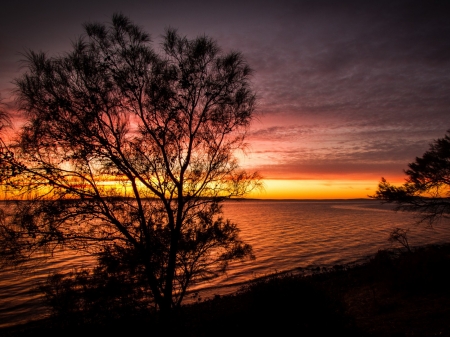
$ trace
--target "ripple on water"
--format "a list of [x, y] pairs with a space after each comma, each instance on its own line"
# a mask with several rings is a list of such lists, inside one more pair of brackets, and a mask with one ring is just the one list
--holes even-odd
[[[373, 200], [358, 200], [338, 201], [228, 201], [223, 204], [224, 217], [236, 223], [241, 230], [241, 239], [252, 245], [257, 260], [231, 263], [226, 275], [218, 279], [195, 286], [193, 290], [205, 289], [203, 298], [212, 294], [224, 294], [236, 289], [237, 285], [254, 278], [277, 272], [294, 271], [310, 267], [330, 266], [363, 260], [367, 256], [392, 245], [388, 242], [389, 233], [396, 227], [409, 228], [408, 238], [412, 246], [434, 243], [450, 242], [450, 222], [444, 223], [432, 229], [414, 225], [415, 220], [411, 214], [393, 212], [391, 205], [383, 205]], [[33, 291], [37, 285], [46, 280], [48, 273], [60, 270], [72, 270], [92, 266], [92, 257], [69, 254], [57, 255], [51, 261], [39, 264], [33, 273], [23, 274], [8, 269], [0, 271], [0, 327], [48, 315], [48, 310], [41, 304], [42, 296]]]

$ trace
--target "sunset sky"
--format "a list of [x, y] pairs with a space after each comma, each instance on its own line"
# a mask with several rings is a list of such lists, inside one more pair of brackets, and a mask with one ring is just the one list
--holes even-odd
[[72, 43], [83, 31], [82, 24], [88, 22], [109, 22], [114, 12], [121, 12], [150, 33], [156, 46], [161, 41], [160, 37], [168, 27], [177, 28], [182, 35], [193, 37], [203, 34], [214, 38], [225, 51], [240, 50], [254, 71], [253, 85], [258, 97], [257, 115], [248, 133], [246, 155], [239, 155], [242, 165], [250, 171], [257, 170], [265, 179], [265, 190], [252, 196], [264, 198], [346, 198], [365, 197], [374, 193], [381, 176], [392, 182], [399, 183], [404, 179], [403, 169], [417, 156], [421, 156], [433, 139], [441, 138], [450, 127], [450, 1], [444, 1], [320, 1], [249, 1], [177, 1], [173, 0], [123, 1], [32, 1], [15, 0], [3, 4], [0, 13], [0, 92], [5, 102], [13, 100], [13, 80], [21, 74], [21, 55], [28, 50], [44, 51], [53, 56], [69, 51]]

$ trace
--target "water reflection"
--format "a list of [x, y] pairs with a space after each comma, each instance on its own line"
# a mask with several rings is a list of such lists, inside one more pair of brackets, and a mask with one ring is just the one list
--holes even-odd
[[[315, 268], [364, 260], [367, 256], [392, 245], [388, 240], [389, 234], [395, 227], [410, 228], [408, 236], [410, 245], [414, 246], [432, 243], [450, 242], [450, 222], [442, 223], [432, 229], [421, 226], [414, 225], [415, 220], [412, 214], [396, 213], [391, 211], [391, 206], [382, 204], [373, 200], [358, 200], [356, 201], [229, 201], [224, 204], [224, 216], [237, 223], [241, 231], [241, 236], [245, 241], [253, 246], [256, 260], [242, 263], [232, 263], [227, 274], [219, 279], [198, 285], [191, 290], [203, 290], [203, 298], [217, 294], [225, 294], [235, 290], [236, 286], [253, 278], [276, 272], [295, 271], [301, 268]], [[9, 269], [2, 270], [0, 274], [0, 327], [47, 315], [48, 311], [41, 303], [42, 295], [33, 291], [41, 282], [46, 280], [48, 273], [63, 270], [70, 271], [92, 266], [92, 257], [71, 252], [56, 252], [54, 257], [48, 261], [31, 261], [39, 265], [32, 272], [22, 273]]]

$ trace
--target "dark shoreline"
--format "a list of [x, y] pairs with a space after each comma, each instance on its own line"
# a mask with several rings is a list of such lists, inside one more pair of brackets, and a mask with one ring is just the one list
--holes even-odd
[[450, 336], [450, 274], [450, 244], [417, 247], [410, 253], [397, 250], [380, 251], [367, 262], [359, 265], [338, 265], [308, 276], [290, 274], [272, 275], [249, 282], [233, 295], [218, 296], [212, 299], [184, 306], [169, 319], [143, 313], [117, 319], [108, 319], [108, 313], [101, 319], [94, 320], [90, 317], [55, 317], [1, 329], [1, 336], [29, 336], [42, 333], [48, 335], [74, 335], [99, 329], [104, 332], [117, 333], [138, 332], [145, 328], [151, 335], [182, 336], [247, 336], [272, 331], [278, 334], [299, 334], [307, 336], [341, 335], [350, 336]]

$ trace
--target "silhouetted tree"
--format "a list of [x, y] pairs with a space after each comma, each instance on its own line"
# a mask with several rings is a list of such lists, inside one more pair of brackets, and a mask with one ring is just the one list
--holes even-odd
[[409, 169], [404, 172], [408, 177], [403, 185], [398, 187], [389, 184], [383, 177], [374, 196], [374, 197], [383, 201], [396, 204], [396, 210], [418, 212], [421, 216], [421, 221], [427, 221], [430, 225], [443, 217], [447, 217], [450, 213], [450, 201], [449, 197], [450, 189], [450, 129], [444, 137], [445, 138], [435, 140], [430, 146], [429, 150], [424, 153], [422, 157], [417, 157], [415, 162], [408, 164]]
[[409, 230], [397, 227], [390, 233], [389, 239], [389, 243], [390, 241], [392, 243], [397, 242], [402, 246], [409, 252], [411, 252], [411, 249], [409, 244], [408, 235]]
[[5, 104], [4, 104], [1, 95], [0, 97], [0, 133], [2, 132], [4, 128], [9, 126], [11, 125], [11, 121], [9, 115], [6, 110]]
[[[9, 152], [7, 147], [2, 137], [3, 135], [3, 130], [11, 125], [11, 121], [9, 115], [6, 110], [1, 95], [0, 98], [0, 184], [2, 181], [3, 166], [2, 164], [4, 160], [8, 155]], [[4, 225], [6, 216], [4, 210], [0, 208], [0, 226]]]
[[253, 257], [251, 247], [239, 239], [237, 226], [221, 217], [221, 202], [225, 198], [244, 195], [259, 184], [259, 176], [240, 170], [233, 152], [242, 148], [246, 129], [252, 118], [255, 106], [255, 96], [250, 87], [251, 70], [239, 52], [222, 53], [216, 42], [205, 36], [191, 39], [181, 36], [174, 30], [167, 30], [158, 53], [151, 48], [149, 35], [122, 15], [113, 15], [112, 25], [88, 24], [84, 26], [86, 35], [73, 44], [73, 50], [63, 56], [49, 57], [43, 53], [29, 52], [26, 60], [27, 71], [16, 83], [20, 107], [28, 119], [20, 134], [20, 140], [9, 158], [3, 158], [3, 164], [9, 167], [3, 174], [4, 183], [27, 200], [18, 204], [13, 218], [1, 228], [1, 250], [12, 261], [17, 261], [38, 251], [50, 252], [61, 248], [83, 250], [119, 264], [133, 275], [143, 276], [159, 309], [166, 312], [181, 304], [187, 288], [194, 283], [221, 275], [230, 261]]
[[[1, 95], [0, 97], [0, 183], [4, 182], [5, 171], [9, 165], [5, 164], [6, 159], [10, 156], [10, 152], [8, 147], [3, 138], [5, 129], [11, 127], [11, 119], [7, 111], [7, 106], [3, 102]], [[0, 221], [4, 222], [4, 212], [0, 208]]]

